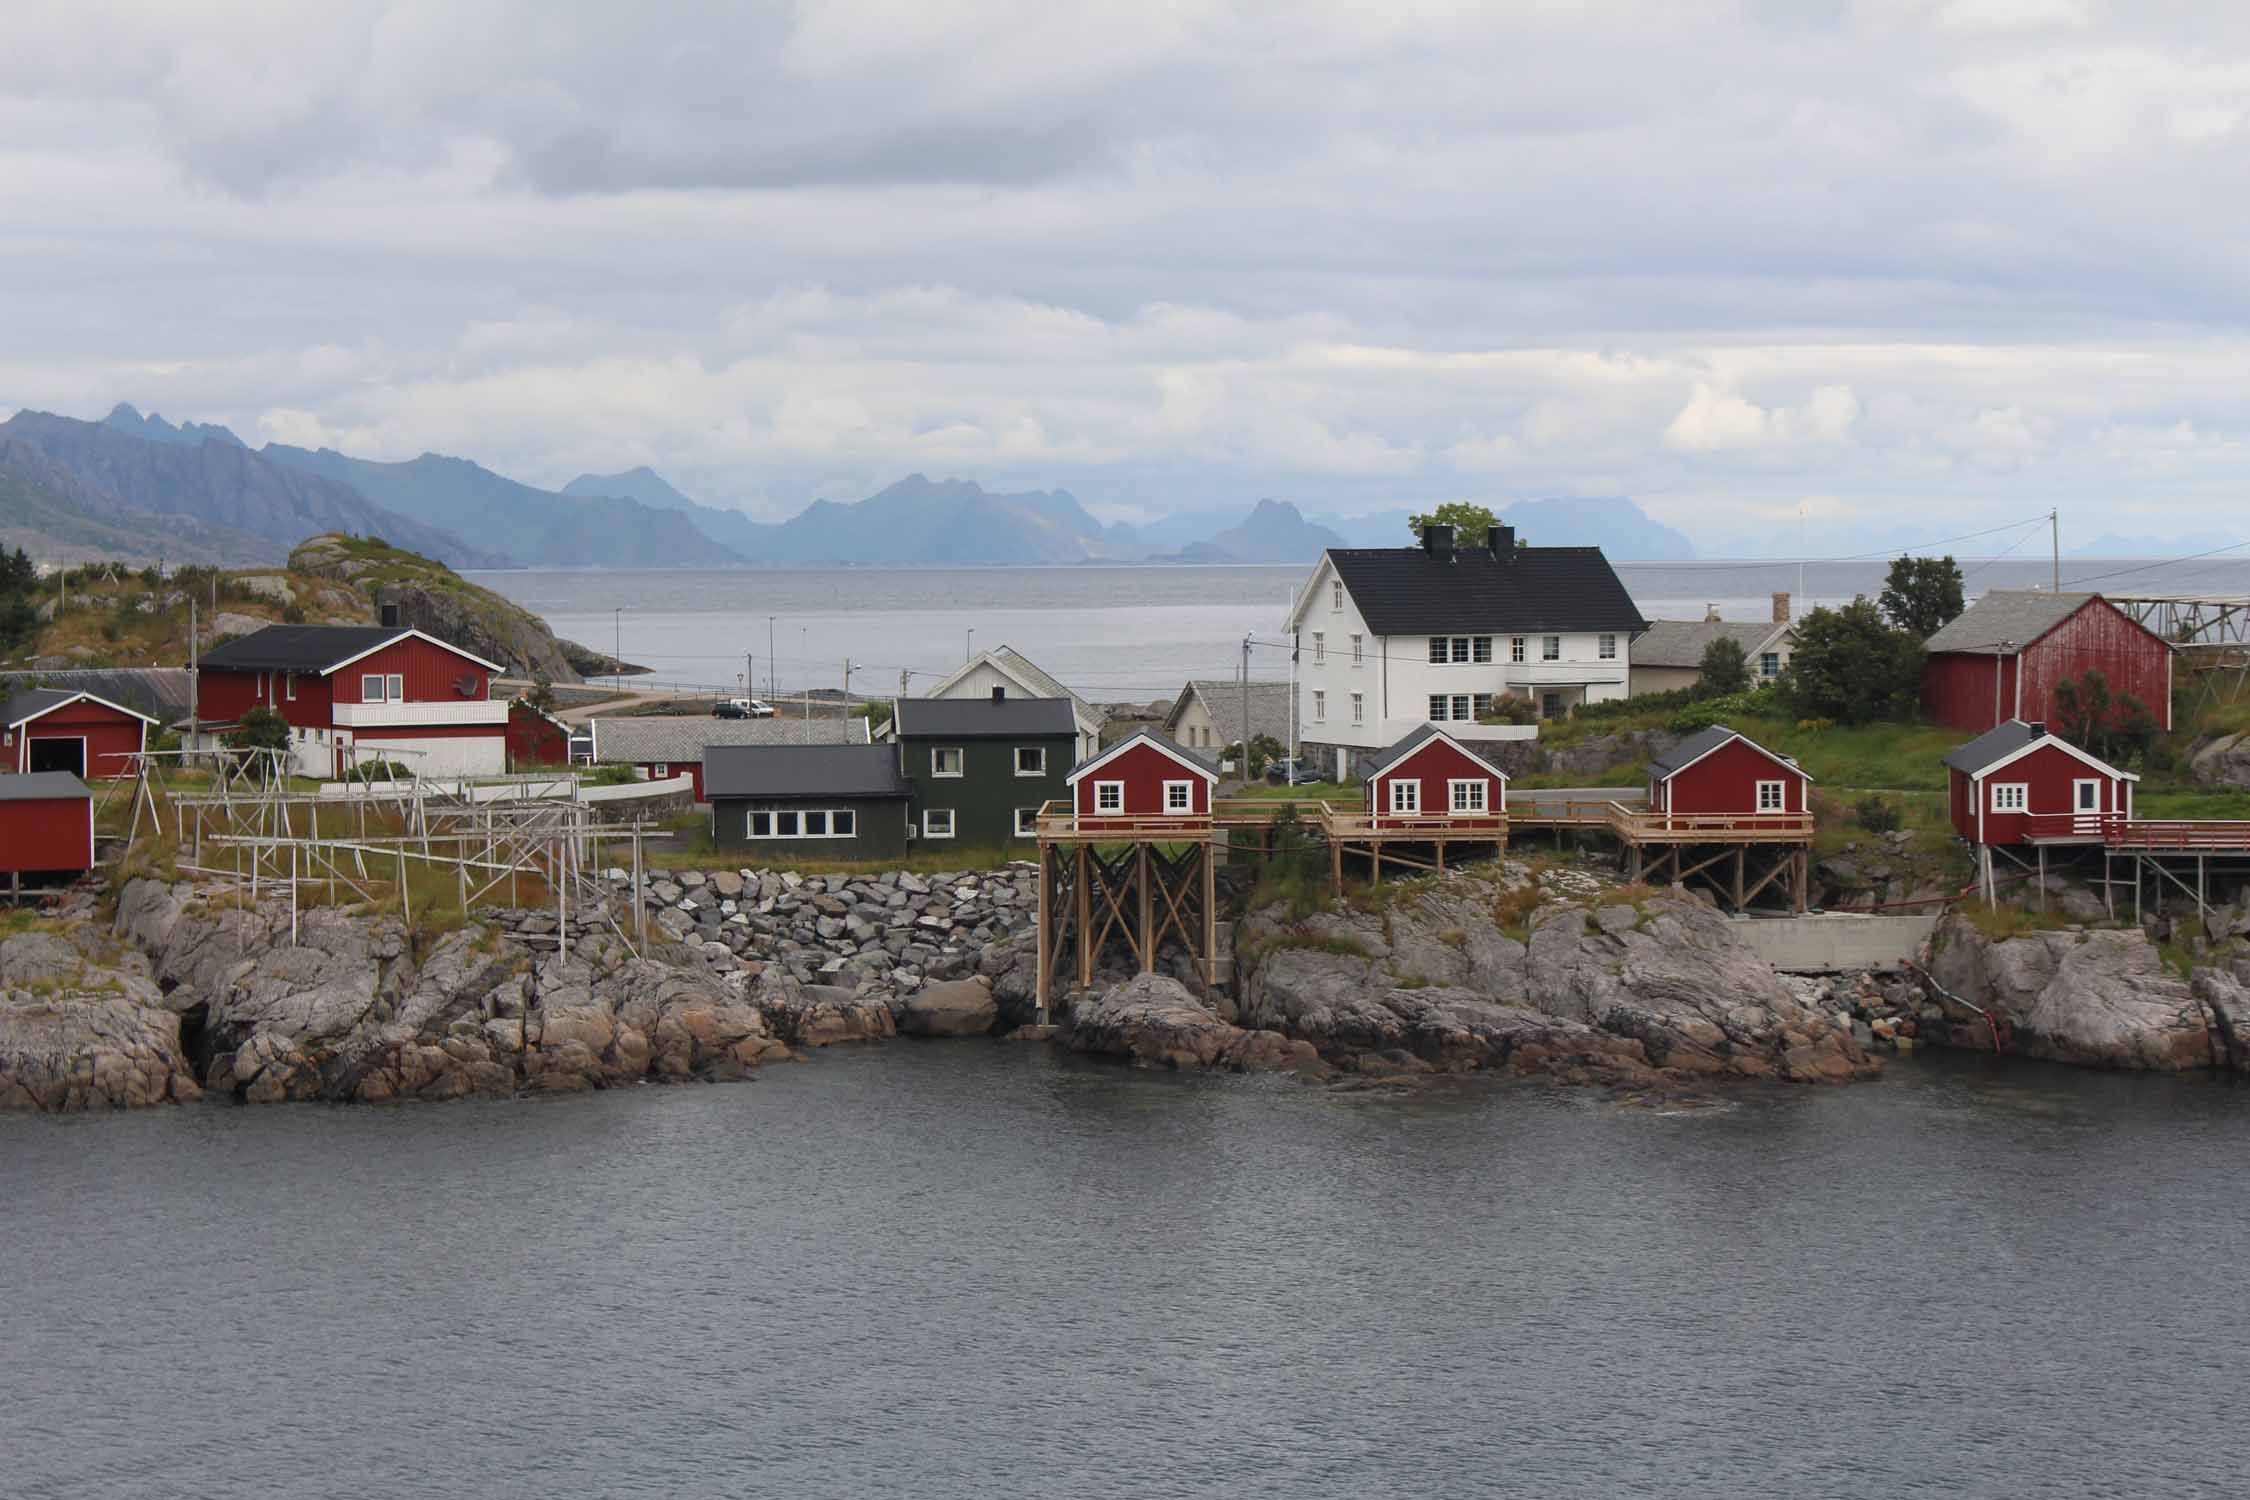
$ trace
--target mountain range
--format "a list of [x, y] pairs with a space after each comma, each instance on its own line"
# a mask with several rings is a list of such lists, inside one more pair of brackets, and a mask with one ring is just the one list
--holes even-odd
[[[699, 503], [645, 466], [610, 474], [583, 474], [556, 491], [519, 482], [467, 459], [428, 452], [406, 461], [380, 461], [277, 443], [253, 449], [221, 424], [174, 423], [122, 403], [97, 423], [26, 409], [0, 425], [0, 541], [55, 559], [260, 563], [277, 561], [307, 536], [331, 531], [374, 536], [458, 567], [942, 566], [1160, 562], [1303, 563], [1331, 546], [1402, 546], [1410, 540], [1405, 508], [1352, 517], [1309, 518], [1289, 500], [1261, 499], [1240, 519], [1209, 513], [1165, 517], [1139, 526], [1100, 520], [1066, 489], [993, 492], [970, 480], [911, 475], [857, 502], [817, 499], [786, 522], [761, 522], [734, 508]], [[1687, 538], [1650, 520], [1631, 500], [1527, 500], [1504, 512], [1534, 544], [1600, 544], [1620, 558], [1691, 557]]]

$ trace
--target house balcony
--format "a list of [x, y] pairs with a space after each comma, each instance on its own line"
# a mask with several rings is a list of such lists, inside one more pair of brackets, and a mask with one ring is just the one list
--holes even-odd
[[509, 704], [503, 700], [396, 702], [345, 704], [333, 705], [333, 726], [338, 729], [408, 729], [434, 727], [484, 726], [505, 729], [509, 715]]

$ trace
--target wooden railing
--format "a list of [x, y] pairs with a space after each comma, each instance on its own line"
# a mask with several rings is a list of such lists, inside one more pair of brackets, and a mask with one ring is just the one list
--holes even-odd
[[2102, 820], [2102, 842], [2113, 850], [2154, 852], [2250, 852], [2250, 820], [2153, 820], [2112, 817]]
[[1504, 840], [1509, 823], [1506, 813], [1483, 811], [1408, 813], [1374, 812], [1328, 804], [1322, 824], [1332, 837], [1365, 837], [1376, 833], [1410, 838], [1417, 834], [1432, 836], [1470, 834]]
[[1803, 842], [1814, 836], [1815, 820], [1811, 813], [1773, 812], [1690, 814], [1630, 809], [1613, 802], [1609, 821], [1621, 836], [1646, 841], [1692, 842], [1705, 840], [1721, 843], [1752, 842]]
[[1046, 802], [1035, 817], [1035, 835], [1043, 839], [1084, 840], [1097, 838], [1142, 841], [1207, 839], [1213, 824], [1209, 814], [1134, 815], [1122, 813], [1096, 813], [1078, 817], [1071, 801], [1059, 799]]
[[2105, 836], [2105, 825], [2119, 820], [2113, 815], [2090, 813], [2022, 814], [2026, 836], [2035, 840], [2055, 840], [2080, 839], [2091, 842], [2101, 842]]
[[1506, 816], [1517, 823], [1536, 823], [1542, 826], [1607, 826], [1619, 804], [1609, 799], [1545, 799], [1529, 795], [1507, 799]]

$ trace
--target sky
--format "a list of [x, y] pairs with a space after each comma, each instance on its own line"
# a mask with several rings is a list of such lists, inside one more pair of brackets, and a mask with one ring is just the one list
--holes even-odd
[[2062, 512], [2066, 548], [2099, 535], [2242, 539], [2250, 420], [2250, 8], [2144, 0], [1385, 0], [1384, 4], [938, 0], [706, 5], [563, 0], [281, 6], [222, 0], [77, 0], [11, 12], [0, 73], [0, 404], [97, 417], [115, 402], [380, 459], [455, 452], [538, 485], [648, 463], [696, 498], [779, 519], [817, 496], [851, 500], [913, 470], [1010, 489], [1067, 487], [1107, 520], [1241, 510], [1269, 494], [1328, 516], [1453, 500], [1625, 494], [1714, 553], [1841, 551], [1869, 538], [1944, 537]]

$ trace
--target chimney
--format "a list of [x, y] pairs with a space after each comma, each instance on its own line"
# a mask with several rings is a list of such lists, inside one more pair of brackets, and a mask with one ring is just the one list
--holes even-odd
[[387, 602], [379, 605], [380, 624], [386, 628], [397, 628], [401, 625], [400, 606], [394, 602]]
[[2047, 725], [2042, 721], [2032, 721], [2027, 724], [2027, 728], [2034, 737], [2044, 736], [2047, 732]]
[[1707, 603], [1706, 612], [1704, 619], [1705, 623], [1720, 623], [1723, 617], [1715, 604]]
[[990, 701], [996, 704], [1004, 701], [1006, 694], [1005, 686], [996, 684], [992, 688], [990, 694]]
[[1426, 554], [1441, 560], [1452, 561], [1455, 551], [1455, 527], [1443, 524], [1424, 525], [1422, 532], [1422, 544]]
[[1788, 623], [1791, 618], [1792, 595], [1785, 591], [1775, 591], [1771, 597], [1771, 618], [1773, 623], [1778, 624]]
[[1488, 533], [1488, 543], [1495, 559], [1504, 562], [1513, 560], [1516, 549], [1516, 533], [1513, 525], [1495, 524]]

